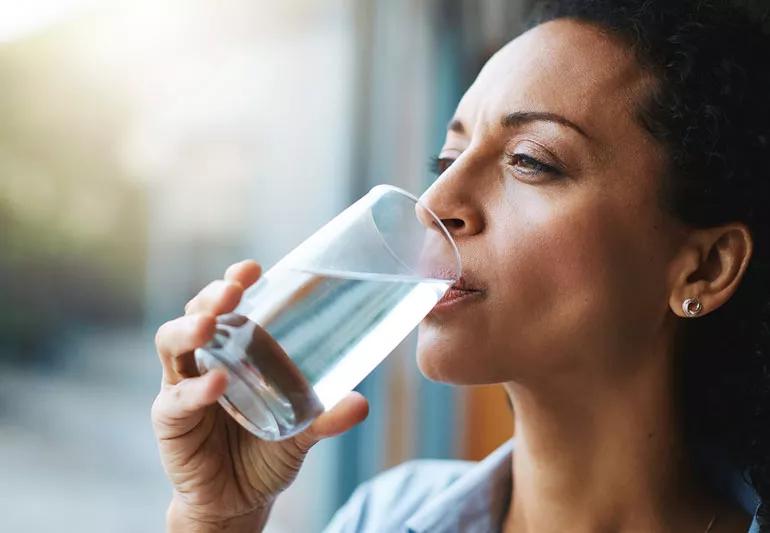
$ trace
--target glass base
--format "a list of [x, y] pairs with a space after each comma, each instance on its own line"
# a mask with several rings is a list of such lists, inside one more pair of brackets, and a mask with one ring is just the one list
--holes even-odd
[[307, 428], [324, 409], [312, 389], [296, 366], [264, 329], [240, 315], [226, 315], [219, 319], [215, 337], [208, 345], [195, 351], [196, 363], [201, 374], [213, 368], [225, 368], [229, 376], [228, 388], [218, 402], [242, 426], [257, 437], [267, 440], [281, 440], [292, 436]]

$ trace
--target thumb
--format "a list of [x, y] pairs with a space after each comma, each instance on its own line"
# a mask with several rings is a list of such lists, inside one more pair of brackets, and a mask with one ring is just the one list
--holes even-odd
[[343, 433], [364, 420], [368, 416], [369, 410], [368, 402], [364, 396], [355, 391], [350, 393], [330, 410], [323, 413], [315, 420], [307, 430], [297, 436], [297, 441], [303, 448], [307, 449], [320, 440]]

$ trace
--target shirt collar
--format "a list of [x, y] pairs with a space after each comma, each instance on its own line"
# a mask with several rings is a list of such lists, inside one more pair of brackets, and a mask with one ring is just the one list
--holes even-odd
[[[499, 531], [504, 518], [512, 487], [512, 457], [514, 442], [511, 438], [454, 482], [444, 491], [430, 500], [406, 522], [408, 533], [446, 533], [460, 531], [469, 533]], [[750, 487], [744, 483], [740, 483], [735, 475], [729, 481], [722, 477], [723, 487], [734, 500], [749, 512], [753, 512], [754, 516], [748, 533], [760, 533], [756, 509], [757, 498]]]
[[497, 531], [502, 523], [510, 497], [512, 473], [512, 462], [513, 441], [509, 440], [459, 478], [440, 494], [433, 498], [407, 521], [407, 530], [411, 533], [420, 533], [424, 532], [439, 533], [461, 531], [471, 533]]

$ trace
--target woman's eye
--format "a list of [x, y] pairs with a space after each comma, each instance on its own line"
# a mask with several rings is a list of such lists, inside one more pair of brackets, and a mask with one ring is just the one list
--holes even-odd
[[430, 171], [437, 176], [441, 174], [448, 169], [455, 160], [456, 159], [450, 158], [444, 158], [435, 156], [430, 159]]
[[557, 176], [561, 173], [554, 167], [525, 154], [511, 154], [507, 156], [508, 164], [518, 172], [525, 175], [534, 175], [544, 173]]

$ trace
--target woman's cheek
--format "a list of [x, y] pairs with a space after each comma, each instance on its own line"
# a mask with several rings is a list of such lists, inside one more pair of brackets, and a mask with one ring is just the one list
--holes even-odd
[[520, 341], [527, 341], [533, 351], [563, 349], [562, 344], [574, 344], [575, 338], [568, 342], [570, 336], [583, 335], [595, 327], [597, 321], [607, 321], [607, 304], [615, 275], [611, 253], [602, 237], [604, 221], [600, 215], [593, 216], [585, 209], [567, 209], [563, 206], [523, 220], [515, 231], [511, 229], [508, 243], [491, 263], [500, 266], [502, 270], [496, 275], [496, 285], [502, 290], [506, 311], [499, 319], [512, 335], [518, 335]]

